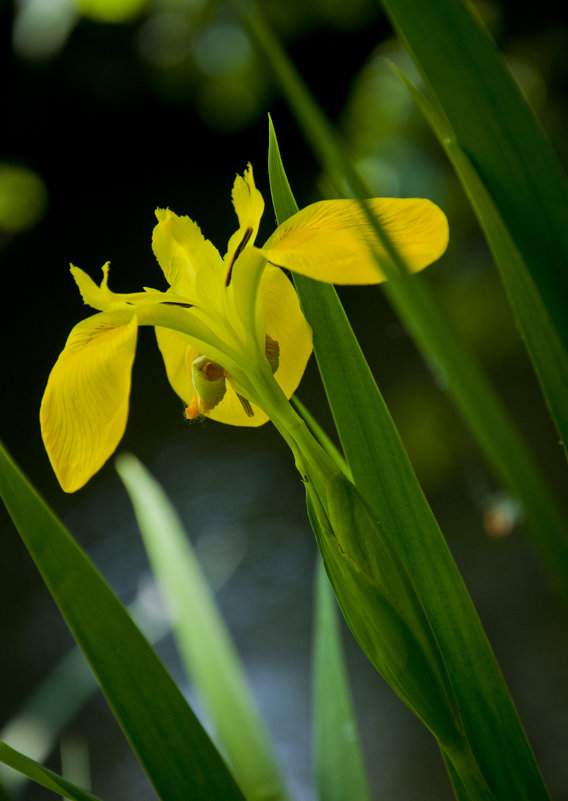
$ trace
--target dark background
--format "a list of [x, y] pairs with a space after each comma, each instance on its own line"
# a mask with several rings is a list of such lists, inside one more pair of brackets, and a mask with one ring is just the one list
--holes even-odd
[[[67, 268], [71, 261], [99, 280], [102, 263], [112, 260], [111, 285], [117, 292], [164, 285], [149, 245], [158, 205], [191, 215], [222, 253], [236, 222], [229, 196], [234, 177], [250, 160], [267, 204], [260, 239], [274, 229], [267, 182], [267, 111], [273, 116], [290, 181], [300, 206], [332, 193], [230, 3], [155, 0], [119, 23], [77, 13], [71, 3], [53, 2], [49, 19], [31, 2], [1, 5], [3, 120], [0, 132], [0, 256], [2, 268], [2, 377], [0, 437], [125, 601], [133, 601], [147, 581], [147, 566], [129, 507], [111, 462], [78, 494], [66, 497], [57, 486], [40, 439], [38, 413], [45, 382], [71, 327], [87, 314]], [[245, 662], [297, 800], [312, 799], [309, 746], [311, 576], [315, 555], [300, 486], [289, 453], [270, 425], [254, 431], [183, 422], [182, 405], [168, 385], [152, 332], [143, 330], [135, 367], [129, 425], [121, 447], [138, 455], [167, 488], [198, 545]], [[375, 1], [262, 3], [307, 84], [344, 135], [351, 156], [378, 195], [428, 196], [448, 213], [452, 238], [448, 253], [424, 274], [455, 327], [486, 367], [534, 449], [550, 482], [565, 496], [565, 464], [493, 266], [464, 197], [406, 91], [384, 65], [386, 56], [412, 75], [412, 68]], [[483, 618], [555, 799], [568, 799], [568, 773], [564, 757], [568, 719], [566, 621], [525, 541], [522, 523], [514, 517], [510, 530], [499, 530], [492, 521], [515, 507], [498, 489], [439, 379], [428, 368], [379, 291], [348, 288], [340, 292], [424, 486]], [[2, 662], [0, 728], [16, 714], [33, 688], [73, 643], [5, 513], [1, 513]], [[443, 799], [452, 797], [434, 743], [370, 667], [344, 633], [374, 798]], [[477, 6], [566, 164], [567, 23], [562, 6], [542, 1], [538, 4], [484, 3]], [[153, 798], [104, 702], [95, 697], [65, 729], [66, 740], [88, 751], [94, 791], [104, 798]], [[310, 365], [298, 394], [326, 426], [329, 415], [314, 366]], [[172, 643], [166, 638], [158, 648], [177, 678], [184, 683]], [[28, 171], [16, 190], [7, 178], [15, 166]], [[29, 786], [24, 799], [48, 798], [48, 792]], [[57, 750], [48, 764], [61, 769]]]

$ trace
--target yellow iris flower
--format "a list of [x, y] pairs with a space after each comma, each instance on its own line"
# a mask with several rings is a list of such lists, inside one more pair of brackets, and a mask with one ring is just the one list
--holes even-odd
[[[225, 257], [202, 235], [195, 221], [167, 210], [158, 210], [152, 248], [169, 285], [166, 292], [150, 289], [130, 294], [112, 292], [108, 286], [108, 264], [103, 267], [103, 279], [99, 287], [79, 267], [70, 268], [85, 303], [99, 312], [75, 325], [50, 375], [40, 410], [42, 434], [49, 458], [62, 488], [69, 493], [79, 489], [101, 468], [119, 444], [127, 423], [132, 368], [139, 325], [154, 326], [170, 384], [186, 405], [188, 418], [203, 413], [223, 423], [256, 427], [267, 421], [271, 406], [265, 389], [277, 383], [288, 399], [299, 385], [312, 349], [311, 330], [302, 313], [294, 287], [280, 267], [326, 282], [341, 284], [373, 284], [383, 280], [371, 251], [382, 251], [375, 234], [357, 200], [320, 201], [301, 210], [280, 226], [261, 248], [254, 245], [264, 205], [250, 166], [235, 181], [231, 197], [240, 225], [229, 241]], [[368, 203], [412, 271], [418, 271], [440, 257], [448, 244], [448, 227], [444, 213], [430, 201], [422, 199], [372, 199]]]

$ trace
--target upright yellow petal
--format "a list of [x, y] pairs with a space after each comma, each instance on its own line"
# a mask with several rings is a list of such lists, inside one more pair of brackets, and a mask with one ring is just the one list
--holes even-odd
[[137, 338], [137, 321], [134, 311], [120, 311], [100, 313], [86, 319], [73, 328], [65, 346], [50, 374], [40, 410], [40, 418], [43, 440], [53, 468], [62, 487], [67, 492], [74, 492], [85, 484], [102, 466], [112, 454], [123, 436], [127, 421], [132, 370]]
[[260, 222], [264, 209], [264, 201], [261, 194], [255, 185], [253, 175], [252, 167], [249, 163], [242, 177], [237, 175], [233, 186], [232, 195], [233, 204], [239, 221], [239, 228], [230, 239], [225, 260], [226, 281], [230, 281], [232, 268], [236, 260], [245, 247], [253, 244], [256, 238]]
[[[267, 260], [276, 265], [321, 281], [338, 284], [375, 284], [385, 279], [371, 255], [370, 246], [381, 255], [384, 250], [358, 201], [346, 199], [317, 202], [302, 209], [283, 223], [269, 239], [261, 250]], [[367, 202], [412, 272], [422, 269], [440, 257], [446, 249], [449, 237], [447, 220], [443, 212], [431, 201], [424, 199], [397, 199], [379, 198]]]
[[187, 216], [180, 217], [169, 210], [157, 209], [156, 214], [159, 223], [154, 228], [152, 244], [154, 252], [167, 280], [174, 292], [195, 301], [197, 293], [204, 297], [220, 285], [224, 271], [220, 254], [210, 241], [204, 238], [197, 224]]

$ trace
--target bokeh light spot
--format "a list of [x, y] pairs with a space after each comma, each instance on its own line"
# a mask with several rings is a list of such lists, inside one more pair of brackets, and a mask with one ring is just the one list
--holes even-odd
[[249, 125], [258, 113], [258, 100], [253, 87], [232, 75], [227, 78], [212, 79], [204, 86], [197, 100], [198, 111], [207, 125], [216, 130], [226, 132], [240, 130]]
[[230, 74], [242, 68], [250, 60], [252, 53], [249, 42], [244, 32], [235, 25], [225, 23], [213, 26], [203, 32], [196, 45], [194, 55], [195, 61], [198, 67], [203, 73], [213, 76], [221, 76]]
[[52, 0], [48, 3], [43, 0], [24, 0], [17, 5], [12, 35], [12, 41], [15, 52], [27, 59], [38, 60], [47, 59], [57, 54], [64, 45], [78, 18], [77, 11], [69, 0]]
[[127, 22], [139, 16], [148, 6], [148, 0], [73, 0], [74, 4], [77, 8], [81, 15], [99, 22], [115, 24]]
[[7, 233], [13, 234], [32, 228], [43, 216], [48, 206], [48, 194], [45, 184], [38, 174], [26, 167], [4, 164], [0, 163], [0, 229]]
[[173, 13], [162, 13], [152, 17], [145, 22], [140, 29], [138, 36], [138, 48], [141, 55], [149, 62], [159, 67], [171, 67], [183, 61], [190, 53], [192, 29], [189, 23], [181, 15]]

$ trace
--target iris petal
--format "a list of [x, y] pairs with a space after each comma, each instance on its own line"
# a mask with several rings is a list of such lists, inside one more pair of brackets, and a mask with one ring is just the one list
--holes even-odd
[[40, 411], [40, 419], [44, 443], [53, 468], [62, 487], [67, 492], [74, 492], [85, 484], [103, 465], [115, 450], [123, 435], [127, 421], [132, 370], [137, 338], [137, 320], [134, 311], [122, 310], [114, 312], [103, 312], [86, 319], [73, 328], [65, 346], [50, 374]]
[[252, 417], [247, 415], [229, 378], [226, 387], [226, 393], [223, 399], [215, 408], [210, 411], [209, 416], [218, 422], [236, 426], [247, 427], [259, 427], [268, 421], [268, 417], [263, 410], [253, 403], [250, 404], [253, 411]]
[[[371, 248], [380, 255], [385, 253], [358, 200], [331, 200], [318, 202], [304, 208], [285, 221], [268, 240], [262, 250], [267, 260], [276, 265], [321, 281], [338, 284], [374, 284], [386, 280], [371, 254]], [[380, 198], [367, 201], [394, 245], [405, 260], [411, 272], [421, 270], [441, 256], [448, 244], [448, 224], [444, 213], [431, 201], [424, 199], [388, 199]]]
[[[176, 394], [184, 401], [185, 406], [189, 406], [194, 394], [194, 389], [192, 381], [191, 365], [194, 360], [203, 355], [190, 343], [189, 339], [169, 329], [161, 328], [156, 328], [156, 333], [158, 344], [164, 360], [169, 381]], [[217, 406], [209, 412], [208, 416], [217, 421], [232, 425], [255, 427], [262, 425], [269, 417], [253, 403], [254, 417], [248, 417], [232, 386], [228, 380], [226, 387], [226, 394]]]
[[223, 270], [220, 254], [211, 242], [203, 237], [198, 225], [187, 216], [179, 216], [169, 210], [157, 209], [156, 214], [158, 222], [154, 229], [152, 243], [154, 253], [173, 292], [194, 300], [198, 297], [208, 297], [213, 303], [221, 285]]
[[290, 398], [299, 384], [306, 368], [307, 362], [312, 351], [312, 331], [301, 310], [297, 294], [291, 282], [280, 269], [268, 265], [265, 269], [261, 283], [261, 289], [266, 315], [266, 331], [272, 339], [277, 341], [279, 346], [279, 366], [275, 376], [286, 397]]
[[[193, 395], [193, 388], [191, 374], [191, 362], [200, 354], [192, 346], [187, 337], [182, 334], [167, 328], [156, 327], [155, 331], [158, 345], [163, 358], [169, 382], [176, 393], [188, 407]], [[188, 356], [188, 351], [195, 352], [194, 356]]]
[[251, 164], [249, 164], [243, 176], [237, 175], [233, 186], [232, 195], [233, 204], [239, 221], [239, 228], [232, 236], [229, 241], [225, 262], [226, 273], [229, 274], [235, 260], [244, 247], [253, 244], [256, 238], [260, 222], [264, 209], [264, 201], [261, 194], [255, 186]]

